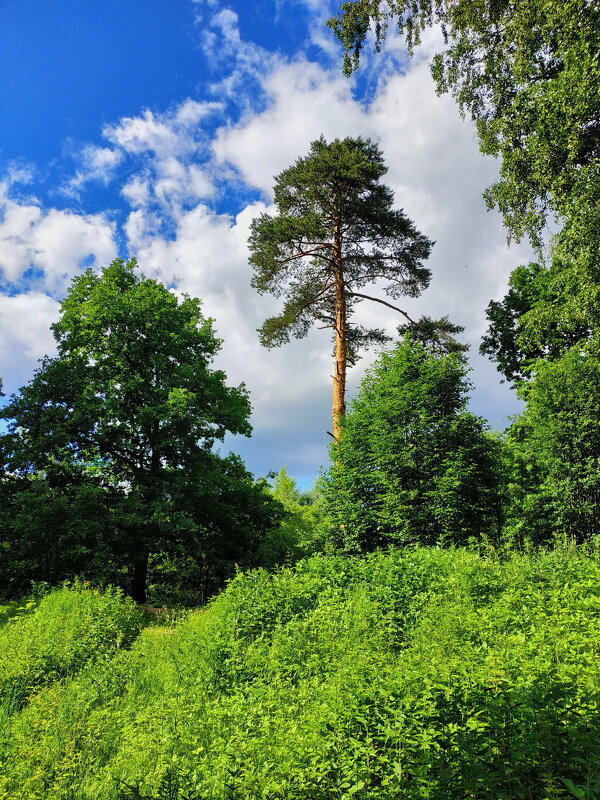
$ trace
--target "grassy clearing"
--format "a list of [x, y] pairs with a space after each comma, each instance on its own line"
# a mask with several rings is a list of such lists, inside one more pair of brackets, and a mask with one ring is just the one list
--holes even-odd
[[77, 670], [32, 693], [27, 703], [4, 725], [0, 747], [0, 798], [4, 800], [226, 800], [233, 798], [284, 800], [427, 798], [434, 800], [593, 797], [600, 796], [600, 689], [597, 665], [600, 646], [600, 566], [596, 557], [573, 551], [514, 557], [505, 562], [465, 551], [420, 550], [359, 558], [318, 557], [272, 575], [262, 572], [241, 575], [205, 610], [168, 629], [145, 628], [127, 651], [119, 646], [79, 663]]

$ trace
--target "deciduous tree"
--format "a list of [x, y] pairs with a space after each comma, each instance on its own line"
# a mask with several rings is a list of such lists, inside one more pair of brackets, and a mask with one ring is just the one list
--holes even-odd
[[332, 535], [335, 544], [345, 550], [366, 551], [390, 544], [465, 544], [470, 537], [498, 534], [500, 521], [498, 442], [488, 433], [482, 419], [467, 411], [467, 368], [461, 354], [436, 354], [408, 336], [392, 350], [384, 353], [367, 372], [345, 417], [344, 435], [337, 447], [327, 481], [327, 497], [333, 522]]
[[[130, 569], [130, 594], [141, 603], [145, 600], [149, 554], [203, 537], [205, 556], [224, 519], [240, 519], [239, 533], [246, 540], [268, 523], [269, 498], [258, 488], [254, 511], [260, 506], [264, 512], [244, 517], [244, 493], [251, 507], [249, 476], [237, 462], [217, 457], [210, 448], [228, 432], [250, 434], [250, 406], [245, 386], [227, 387], [225, 373], [210, 367], [220, 345], [209, 320], [203, 317], [198, 299], [179, 299], [158, 282], [136, 275], [136, 263], [117, 260], [97, 275], [91, 269], [75, 279], [61, 307], [60, 320], [52, 326], [59, 355], [43, 360], [33, 379], [3, 409], [0, 416], [9, 421], [9, 433], [3, 437], [8, 471], [14, 478], [41, 474], [49, 488], [78, 484], [99, 487], [110, 509], [114, 553]], [[231, 498], [229, 517], [222, 507]], [[232, 491], [232, 480], [240, 491]]]

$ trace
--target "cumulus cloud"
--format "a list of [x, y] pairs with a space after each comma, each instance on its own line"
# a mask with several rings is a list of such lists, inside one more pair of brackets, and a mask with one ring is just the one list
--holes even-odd
[[46, 211], [33, 202], [21, 203], [9, 198], [5, 184], [0, 186], [0, 275], [4, 283], [18, 287], [30, 272], [38, 273], [37, 280], [44, 289], [52, 294], [62, 294], [71, 278], [80, 270], [83, 264], [104, 264], [116, 257], [115, 226], [101, 214], [82, 215], [52, 208]]
[[147, 109], [140, 116], [123, 118], [117, 124], [105, 127], [103, 133], [107, 139], [126, 153], [139, 154], [146, 152], [152, 153], [160, 160], [170, 157], [175, 153], [185, 153], [193, 148], [193, 141], [186, 130], [178, 131], [174, 120], [169, 124], [155, 115], [152, 111]]
[[58, 302], [43, 293], [33, 291], [12, 296], [0, 295], [0, 376], [3, 380], [4, 391], [8, 393], [15, 391], [29, 380], [37, 361], [46, 355], [55, 355], [55, 344], [49, 327], [58, 317]]
[[114, 175], [116, 168], [122, 161], [123, 153], [116, 149], [86, 145], [76, 157], [81, 165], [74, 176], [67, 181], [63, 188], [63, 193], [72, 196], [77, 197], [81, 188], [87, 183], [93, 181], [106, 185]]
[[85, 145], [75, 155], [75, 159], [80, 165], [73, 176], [64, 183], [62, 190], [66, 195], [79, 198], [83, 189], [92, 181], [107, 185], [110, 181], [121, 178], [121, 194], [133, 207], [159, 205], [168, 214], [173, 209], [211, 197], [215, 191], [213, 178], [202, 166], [207, 146], [207, 136], [204, 130], [205, 121], [222, 109], [222, 104], [210, 101], [200, 102], [188, 98], [173, 109], [160, 113], [145, 108], [137, 115], [124, 117], [102, 129], [102, 136], [110, 146]]
[[[504, 291], [510, 269], [532, 256], [526, 245], [507, 247], [498, 214], [486, 212], [480, 193], [495, 180], [498, 165], [478, 153], [473, 126], [461, 118], [451, 98], [435, 95], [426, 56], [438, 47], [435, 34], [427, 35], [424, 49], [409, 63], [393, 36], [386, 44], [385, 63], [367, 60], [362, 82], [372, 82], [367, 98], [357, 90], [358, 81], [342, 78], [339, 61], [333, 66], [311, 62], [302, 51], [289, 59], [242, 40], [235, 12], [210, 0], [197, 3], [206, 14], [201, 33], [203, 51], [220, 65], [213, 89], [220, 102], [186, 101], [164, 112], [146, 110], [104, 126], [104, 144], [88, 148], [86, 174], [102, 181], [112, 179], [128, 206], [122, 229], [129, 253], [137, 256], [144, 274], [162, 280], [176, 291], [201, 297], [224, 343], [218, 363], [235, 383], [245, 381], [251, 392], [255, 438], [250, 442], [236, 440], [235, 446], [258, 473], [285, 464], [297, 475], [313, 473], [325, 461], [329, 418], [331, 344], [327, 331], [312, 331], [306, 339], [268, 352], [259, 346], [256, 328], [279, 308], [280, 301], [256, 293], [250, 286], [247, 241], [251, 220], [270, 206], [274, 176], [308, 152], [310, 142], [322, 134], [329, 140], [350, 135], [370, 137], [380, 143], [389, 171], [385, 180], [395, 192], [396, 202], [436, 244], [430, 260], [433, 282], [421, 298], [404, 303], [411, 315], [445, 315], [466, 327], [464, 338], [472, 344], [477, 392], [474, 407], [498, 424], [517, 407], [513, 395], [498, 383], [493, 367], [474, 354], [485, 325], [484, 306]], [[113, 256], [115, 230], [103, 215], [81, 215], [8, 200], [5, 192], [0, 203], [0, 264], [5, 280], [15, 284], [31, 266], [43, 272], [39, 288], [55, 292], [87, 257], [106, 264]], [[18, 306], [3, 297], [8, 324], [28, 307], [45, 326], [57, 307], [46, 295], [29, 291]], [[21, 349], [22, 363], [31, 362], [49, 343], [33, 331], [4, 345], [3, 355]], [[358, 313], [359, 320], [385, 328], [393, 335], [401, 320], [395, 313], [365, 302]], [[326, 0], [302, 0], [318, 16], [330, 13]], [[354, 390], [372, 353], [351, 372], [350, 391]], [[228, 192], [229, 200], [230, 213], [220, 213], [218, 201]]]
[[240, 34], [238, 14], [226, 6], [215, 11], [201, 27], [201, 37], [202, 49], [207, 60], [214, 70], [218, 68], [219, 77], [210, 87], [212, 93], [229, 102], [229, 112], [238, 114], [242, 111], [251, 112], [261, 105], [263, 98], [263, 90], [262, 81], [282, 60], [281, 56], [262, 47], [251, 41], [244, 40]]
[[218, 131], [213, 147], [217, 160], [233, 165], [247, 184], [257, 188], [267, 196], [271, 196], [274, 175], [308, 151], [310, 142], [323, 133], [329, 138], [364, 135], [372, 129], [367, 114], [352, 96], [352, 84], [340, 75], [299, 57], [295, 62], [281, 65], [268, 74], [262, 84], [269, 100], [268, 106], [264, 111], [247, 115], [237, 124], [222, 128]]
[[134, 161], [134, 170], [122, 190], [123, 196], [134, 206], [147, 206], [156, 203], [168, 213], [186, 204], [190, 204], [214, 195], [214, 180], [202, 164], [206, 143], [206, 136], [203, 131], [203, 122], [212, 114], [221, 110], [221, 104], [211, 102], [199, 102], [188, 99], [171, 111], [161, 115], [145, 109], [139, 116], [122, 118], [118, 123], [104, 127], [103, 135], [114, 146]]

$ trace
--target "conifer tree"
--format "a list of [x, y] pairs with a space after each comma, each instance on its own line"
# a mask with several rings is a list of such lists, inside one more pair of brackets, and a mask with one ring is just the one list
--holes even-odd
[[259, 330], [261, 344], [270, 348], [289, 341], [290, 337], [304, 338], [313, 323], [333, 330], [335, 361], [333, 379], [332, 412], [334, 440], [339, 440], [345, 405], [346, 365], [355, 363], [360, 348], [388, 340], [382, 329], [367, 329], [350, 321], [355, 305], [365, 298], [400, 312], [413, 323], [403, 310], [386, 300], [363, 293], [368, 284], [383, 282], [387, 297], [416, 296], [429, 285], [431, 271], [422, 265], [434, 244], [419, 232], [403, 211], [393, 209], [393, 192], [379, 181], [387, 171], [381, 151], [374, 142], [360, 138], [347, 138], [329, 143], [322, 137], [312, 143], [309, 153], [275, 178], [274, 197], [277, 212], [274, 216], [263, 214], [253, 221], [249, 243], [254, 271], [252, 285], [260, 292], [286, 297], [281, 314], [266, 320]]

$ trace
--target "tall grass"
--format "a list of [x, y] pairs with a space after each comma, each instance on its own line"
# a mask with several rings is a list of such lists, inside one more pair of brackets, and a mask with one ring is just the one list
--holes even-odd
[[74, 675], [90, 662], [106, 660], [117, 650], [130, 644], [137, 635], [143, 624], [144, 616], [130, 601], [125, 601], [119, 591], [111, 589], [101, 592], [77, 584], [71, 587], [59, 589], [41, 598], [38, 602], [31, 600], [20, 607], [12, 605], [11, 614], [0, 629], [0, 715], [5, 717], [20, 709], [31, 695], [35, 694], [41, 687]]
[[272, 575], [262, 572], [241, 575], [208, 607], [174, 628], [146, 628], [128, 650], [116, 649], [80, 664], [75, 674], [36, 691], [10, 721], [0, 744], [0, 800], [230, 800], [236, 798], [271, 800], [487, 799], [600, 797], [600, 734], [598, 657], [600, 650], [600, 567], [597, 558], [575, 550], [544, 554], [516, 555], [505, 561], [464, 551], [422, 550], [353, 558], [317, 557]]

